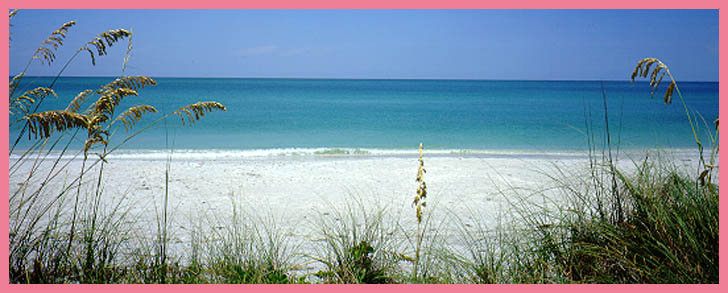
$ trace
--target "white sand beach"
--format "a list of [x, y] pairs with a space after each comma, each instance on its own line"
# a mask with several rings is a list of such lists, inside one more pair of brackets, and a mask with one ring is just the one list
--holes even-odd
[[[170, 162], [169, 185], [170, 229], [179, 249], [184, 250], [192, 230], [220, 229], [228, 223], [234, 206], [257, 217], [276, 219], [276, 227], [290, 236], [308, 240], [315, 237], [317, 219], [342, 212], [357, 200], [367, 207], [386, 207], [393, 219], [406, 229], [415, 225], [415, 211], [411, 204], [418, 184], [415, 180], [418, 164], [417, 155], [358, 155], [260, 156], [212, 159], [187, 155], [183, 158], [173, 156]], [[430, 155], [426, 152], [424, 158], [426, 173], [424, 177], [428, 190], [426, 213], [438, 213], [440, 219], [453, 219], [445, 215], [459, 215], [467, 224], [469, 215], [475, 215], [480, 224], [491, 227], [508, 220], [514, 208], [526, 200], [541, 204], [559, 203], [561, 192], [552, 189], [561, 180], [579, 180], [573, 176], [587, 172], [589, 164], [586, 154], [480, 155]], [[163, 158], [140, 159], [110, 156], [104, 167], [102, 200], [108, 209], [119, 203], [128, 213], [127, 218], [151, 238], [157, 228], [157, 220], [165, 192], [165, 170], [168, 161]], [[65, 170], [43, 190], [49, 198], [77, 176], [82, 161], [77, 158], [69, 162]], [[10, 194], [14, 195], [23, 184], [32, 165], [29, 159], [24, 165], [17, 167], [10, 177]], [[94, 170], [84, 177], [85, 187], [81, 194], [94, 194], [98, 171]], [[692, 153], [678, 153], [676, 163], [687, 167], [694, 163], [697, 156]], [[64, 196], [66, 213], [70, 212], [76, 189], [72, 188]], [[35, 177], [44, 178], [53, 162], [49, 161], [40, 166]], [[626, 170], [634, 169], [634, 162], [625, 156], [617, 164]], [[454, 236], [457, 224], [449, 220], [444, 229], [446, 236]], [[37, 190], [37, 180], [27, 190]], [[10, 166], [16, 162], [11, 155]]]

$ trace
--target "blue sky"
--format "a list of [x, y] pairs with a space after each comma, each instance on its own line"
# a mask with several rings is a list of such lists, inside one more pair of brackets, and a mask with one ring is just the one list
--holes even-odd
[[[76, 50], [100, 32], [117, 28], [134, 29], [133, 48], [126, 74], [141, 74], [156, 77], [283, 77], [306, 78], [386, 78], [580, 80], [627, 80], [638, 59], [656, 56], [664, 61], [679, 81], [718, 81], [718, 10], [21, 10], [12, 20], [10, 50], [10, 75], [19, 73], [40, 43], [54, 30], [67, 21], [76, 20], [78, 24], [71, 29], [64, 46], [57, 52], [58, 59], [51, 67], [36, 62], [29, 68], [28, 75], [55, 75]], [[120, 74], [127, 45], [125, 40], [111, 48], [110, 55], [98, 58], [94, 67], [85, 52], [73, 61], [64, 76], [116, 76]]]

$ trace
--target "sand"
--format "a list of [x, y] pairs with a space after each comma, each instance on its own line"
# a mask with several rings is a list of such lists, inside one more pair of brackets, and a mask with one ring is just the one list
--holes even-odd
[[[259, 218], [275, 219], [276, 227], [291, 237], [310, 240], [316, 238], [317, 224], [322, 217], [335, 217], [357, 201], [367, 208], [386, 207], [398, 227], [406, 230], [415, 226], [415, 211], [411, 204], [418, 184], [415, 180], [418, 164], [416, 155], [309, 155], [305, 156], [260, 156], [213, 159], [193, 156], [173, 157], [170, 162], [163, 158], [150, 159], [111, 157], [104, 167], [102, 200], [107, 211], [119, 203], [140, 234], [153, 238], [165, 193], [165, 169], [169, 167], [169, 199], [170, 228], [179, 253], [184, 254], [193, 230], [223, 229], [230, 225], [234, 207]], [[439, 227], [444, 237], [454, 237], [458, 225], [466, 224], [493, 227], [516, 218], [509, 217], [525, 203], [558, 207], [563, 194], [553, 188], [563, 179], [574, 182], [580, 174], [586, 174], [589, 164], [584, 153], [555, 154], [543, 153], [532, 155], [483, 155], [451, 154], [425, 155], [426, 180], [428, 189], [426, 213], [438, 215], [445, 223]], [[81, 159], [61, 160], [69, 166], [45, 188], [45, 194], [57, 193], [78, 175]], [[14, 194], [25, 180], [32, 164], [23, 164], [10, 175], [10, 195]], [[681, 166], [695, 166], [694, 154], [686, 152], [669, 155]], [[84, 177], [85, 186], [82, 194], [94, 194], [97, 170]], [[71, 189], [65, 196], [65, 213], [70, 211], [75, 189]], [[633, 162], [626, 156], [617, 163], [624, 169], [633, 169]], [[50, 171], [50, 161], [38, 168], [38, 175]], [[463, 223], [455, 223], [452, 214], [462, 218]], [[11, 167], [15, 161], [11, 155]]]

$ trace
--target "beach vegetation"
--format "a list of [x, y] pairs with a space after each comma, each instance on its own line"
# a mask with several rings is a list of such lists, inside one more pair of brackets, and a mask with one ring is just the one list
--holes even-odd
[[[49, 65], [56, 60], [54, 51], [63, 46], [66, 35], [76, 22], [72, 21], [64, 24], [41, 43], [22, 72], [14, 77], [9, 84], [9, 106], [13, 115], [20, 117], [11, 121], [10, 127], [22, 122], [23, 128], [9, 151], [11, 155], [26, 130], [30, 140], [35, 141], [10, 167], [10, 174], [17, 172], [22, 165], [31, 166], [25, 182], [9, 197], [10, 217], [10, 279], [12, 283], [39, 282], [117, 282], [120, 272], [118, 256], [128, 234], [126, 208], [119, 202], [103, 199], [103, 172], [107, 156], [137, 135], [173, 114], [180, 115], [184, 124], [186, 115], [187, 123], [200, 119], [205, 113], [225, 109], [221, 104], [214, 102], [202, 102], [185, 106], [160, 118], [134, 133], [129, 134], [115, 145], [109, 146], [110, 138], [117, 132], [112, 128], [120, 120], [127, 132], [146, 114], [157, 113], [156, 109], [149, 105], [133, 106], [115, 117], [116, 108], [124, 98], [138, 95], [137, 90], [157, 83], [147, 76], [122, 76], [96, 90], [85, 90], [78, 94], [65, 109], [37, 112], [45, 97], [57, 96], [52, 88], [59, 77], [79, 52], [88, 51], [95, 66], [94, 48], [97, 56], [107, 55], [107, 48], [132, 34], [128, 31], [120, 29], [103, 32], [77, 50], [47, 87], [40, 87], [18, 95], [14, 95], [33, 60]], [[61, 163], [67, 152], [71, 152], [72, 144], [81, 130], [88, 134], [83, 145], [73, 158], [83, 154], [82, 168], [74, 178], [64, 178], [67, 182], [61, 190], [49, 190], [44, 188], [58, 176], [66, 173], [69, 162]], [[83, 189], [85, 175], [93, 170], [99, 172], [91, 189]], [[99, 96], [85, 111], [80, 110], [85, 101], [95, 95]], [[65, 214], [65, 207], [70, 201], [74, 202], [71, 215]], [[69, 191], [76, 186], [75, 196], [71, 201]], [[95, 145], [103, 146], [102, 150], [94, 150]], [[87, 163], [91, 151], [93, 162]], [[10, 19], [18, 12], [12, 11]], [[70, 139], [63, 143], [63, 136]]]
[[[715, 127], [713, 132], [704, 118], [698, 112], [691, 113], [675, 80], [669, 69], [663, 62], [656, 58], [644, 58], [638, 62], [631, 76], [632, 83], [636, 77], [647, 78], [649, 73], [650, 86], [653, 88], [652, 95], [656, 92], [663, 78], [667, 75], [671, 81], [668, 87], [665, 91], [664, 100], [664, 104], [671, 104], [674, 93], [678, 94], [692, 132], [693, 138], [697, 146], [700, 160], [698, 180], [700, 184], [711, 186], [713, 171], [718, 168], [717, 163], [717, 159], [719, 148], [718, 131], [719, 117], [716, 117], [714, 121]], [[707, 162], [704, 155], [704, 145], [700, 138], [700, 122], [703, 121], [704, 130], [709, 138], [710, 154]], [[655, 63], [655, 67], [650, 73], [650, 67]]]
[[423, 145], [421, 142], [418, 149], [419, 154], [419, 158], [418, 160], [419, 164], [416, 179], [418, 183], [417, 191], [412, 204], [416, 208], [417, 229], [415, 241], [416, 241], [415, 248], [415, 257], [413, 275], [417, 277], [420, 257], [420, 253], [422, 242], [424, 238], [422, 227], [422, 219], [423, 209], [426, 205], [427, 187], [426, 183], [423, 178], [426, 171], [424, 167], [423, 150]]
[[[654, 58], [640, 60], [631, 77], [646, 76], [652, 64], [657, 66], [650, 74], [653, 95], [663, 76], [668, 75], [672, 83], [665, 92], [664, 102], [669, 105], [672, 94], [677, 93], [684, 106], [698, 148], [699, 170], [693, 176], [660, 156], [658, 151], [631, 161], [634, 171], [627, 172], [617, 166], [618, 157], [612, 150], [606, 104], [607, 94], [603, 91], [605, 118], [604, 141], [601, 147], [594, 138], [594, 131], [587, 120], [587, 139], [589, 151], [589, 167], [586, 174], [561, 169], [559, 174], [550, 176], [558, 187], [546, 191], [537, 190], [526, 196], [510, 201], [522, 219], [516, 227], [494, 227], [480, 226], [474, 230], [461, 224], [466, 251], [461, 257], [473, 276], [465, 281], [483, 283], [718, 283], [718, 185], [710, 182], [709, 175], [718, 167], [713, 165], [717, 156], [717, 119], [715, 135], [710, 133], [711, 127], [704, 123], [706, 132], [710, 134], [712, 146], [710, 157], [706, 166], [695, 117], [698, 113], [692, 115], [666, 65]], [[547, 198], [560, 198], [561, 201], [548, 204], [529, 202], [528, 197], [535, 194]]]
[[404, 257], [398, 253], [402, 246], [401, 238], [396, 223], [393, 223], [386, 207], [373, 208], [366, 205], [364, 200], [353, 198], [344, 210], [338, 210], [333, 213], [320, 215], [315, 224], [318, 228], [317, 239], [321, 239], [316, 246], [316, 253], [311, 258], [324, 265], [325, 269], [317, 271], [314, 276], [325, 283], [374, 284], [383, 284], [396, 282], [394, 275], [398, 270], [398, 262]]

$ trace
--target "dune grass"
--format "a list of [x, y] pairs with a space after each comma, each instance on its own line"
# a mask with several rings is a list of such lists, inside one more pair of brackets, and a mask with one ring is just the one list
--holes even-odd
[[[127, 207], [103, 196], [103, 172], [107, 156], [140, 133], [172, 115], [179, 115], [183, 123], [190, 124], [209, 112], [227, 109], [217, 102], [201, 102], [182, 107], [130, 134], [133, 127], [144, 115], [158, 112], [153, 106], [144, 105], [132, 107], [118, 114], [117, 107], [125, 97], [136, 96], [143, 87], [157, 85], [154, 80], [145, 76], [121, 76], [95, 90], [85, 90], [78, 94], [65, 109], [36, 112], [46, 97], [57, 96], [52, 88], [67, 66], [83, 51], [88, 52], [95, 66], [95, 56], [107, 55], [107, 48], [128, 37], [131, 42], [131, 32], [121, 29], [103, 32], [77, 50], [47, 87], [42, 87], [16, 94], [26, 72], [34, 60], [50, 65], [55, 59], [55, 51], [62, 47], [66, 35], [76, 22], [72, 21], [64, 24], [43, 41], [30, 59], [24, 71], [12, 78], [9, 87], [10, 126], [23, 125], [10, 150], [11, 155], [26, 132], [29, 139], [37, 141], [21, 153], [20, 158], [9, 166], [11, 176], [23, 168], [28, 170], [26, 179], [9, 197], [10, 281], [14, 283], [79, 282], [89, 283], [122, 281], [127, 267], [117, 260], [131, 226], [126, 221]], [[83, 154], [83, 163], [78, 173], [69, 177], [69, 160], [62, 160], [68, 153], [75, 159]], [[118, 135], [119, 120], [124, 126], [127, 135], [117, 145], [109, 145], [112, 136]], [[52, 181], [64, 181], [60, 190], [49, 190], [45, 187]], [[71, 149], [72, 142], [78, 139], [83, 141], [83, 147], [76, 152]], [[124, 63], [128, 62], [131, 46], [130, 42]], [[8, 15], [11, 19], [18, 13], [15, 9]], [[87, 133], [86, 138], [78, 138], [83, 132]]]
[[323, 283], [360, 283], [383, 284], [395, 282], [395, 274], [399, 272], [398, 263], [402, 256], [397, 253], [403, 248], [403, 238], [395, 220], [386, 208], [372, 203], [368, 203], [360, 197], [350, 196], [346, 206], [339, 209], [331, 208], [332, 212], [320, 212], [312, 224], [314, 228], [314, 254], [308, 256], [325, 267], [313, 274]]
[[[571, 181], [569, 188], [562, 192], [568, 203], [557, 210], [543, 211], [548, 217], [530, 217], [527, 227], [531, 227], [526, 238], [525, 254], [521, 251], [514, 251], [517, 268], [528, 283], [716, 283], [718, 279], [717, 251], [718, 201], [717, 186], [713, 188], [703, 186], [696, 188], [695, 179], [668, 167], [651, 161], [644, 161], [634, 174], [624, 174], [616, 168], [608, 167], [608, 172], [617, 172], [617, 187], [613, 189], [611, 179], [607, 182], [596, 180], [597, 184], [581, 190], [574, 189]], [[607, 188], [600, 193], [615, 192], [611, 200], [619, 199], [624, 208], [619, 209], [613, 208], [617, 201], [599, 207], [596, 203], [594, 190], [598, 188]]]

